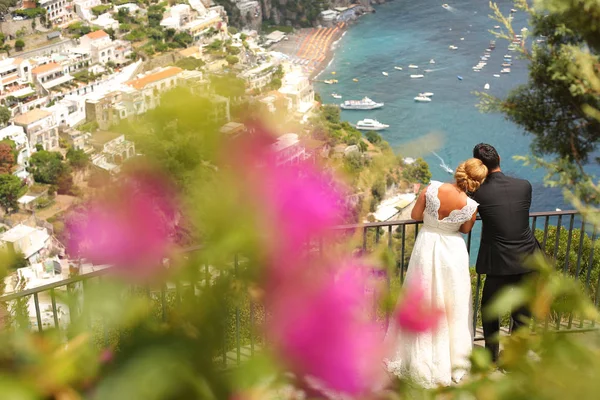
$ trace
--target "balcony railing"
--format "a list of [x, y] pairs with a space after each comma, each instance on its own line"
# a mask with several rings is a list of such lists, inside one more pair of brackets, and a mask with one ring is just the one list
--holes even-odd
[[[530, 214], [531, 226], [550, 259], [565, 258], [555, 267], [564, 273], [575, 277], [597, 307], [600, 295], [600, 263], [594, 251], [597, 244], [597, 231], [595, 227], [590, 227], [576, 211], [560, 211], [556, 212], [538, 212]], [[404, 220], [339, 226], [334, 229], [342, 234], [358, 233], [362, 241], [359, 246], [365, 254], [379, 246], [387, 246], [396, 257], [396, 273], [387, 277], [389, 284], [400, 285], [406, 273], [411, 248], [422, 221]], [[31, 326], [41, 332], [46, 326], [62, 329], [70, 322], [60, 321], [61, 310], [57, 306], [56, 290], [79, 293], [84, 297], [86, 284], [93, 279], [100, 279], [108, 270], [104, 269], [41, 286], [0, 296], [0, 304], [9, 304], [18, 300], [27, 302]], [[244, 356], [253, 354], [256, 348], [265, 343], [263, 338], [257, 336], [253, 328], [266, 318], [261, 306], [249, 299], [248, 304], [234, 304], [228, 317], [234, 332], [230, 333], [228, 343], [224, 340], [222, 359], [223, 365], [239, 364]], [[550, 321], [537, 321], [535, 326], [560, 332], [579, 332], [597, 329], [596, 321], [584, 320], [573, 314], [566, 315], [554, 314]], [[146, 288], [141, 291], [156, 302], [159, 316], [165, 321], [169, 310], [168, 299], [170, 295], [176, 301], [181, 298], [182, 283], [169, 283], [156, 289]], [[480, 319], [480, 294], [485, 278], [472, 271], [474, 306], [473, 328], [478, 328]], [[204, 281], [193, 284], [187, 283], [188, 287], [202, 288], [210, 283], [213, 275], [208, 266], [203, 266]], [[473, 242], [481, 225], [477, 222], [474, 230], [466, 236], [467, 250], [472, 251], [478, 244]], [[77, 307], [66, 303], [69, 318], [75, 318]], [[231, 273], [237, 274], [240, 264], [237, 256], [232, 264]], [[320, 242], [311, 247], [316, 252], [326, 251]], [[41, 298], [48, 304], [50, 310], [41, 310]], [[44, 316], [51, 321], [44, 324]], [[476, 339], [482, 339], [481, 335], [476, 335]]]

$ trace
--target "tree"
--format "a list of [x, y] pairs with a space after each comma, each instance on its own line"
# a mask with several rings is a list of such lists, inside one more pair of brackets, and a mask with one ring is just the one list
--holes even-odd
[[232, 66], [239, 62], [239, 58], [235, 56], [231, 55], [227, 55], [229, 56], [226, 56], [226, 62], [231, 66]]
[[6, 213], [11, 213], [17, 211], [19, 207], [18, 201], [17, 201], [22, 194], [22, 190], [24, 186], [21, 180], [17, 176], [10, 174], [0, 174], [0, 205]]
[[180, 59], [176, 62], [176, 66], [186, 70], [200, 70], [205, 64], [206, 63], [202, 60], [197, 59], [193, 57], [188, 57]]
[[9, 121], [12, 116], [12, 114], [10, 110], [6, 107], [2, 106], [0, 106], [0, 124], [2, 125], [6, 125]]
[[52, 184], [57, 184], [59, 177], [66, 172], [70, 172], [68, 165], [64, 164], [62, 155], [57, 152], [52, 152], [41, 150], [34, 153], [30, 159], [30, 171], [33, 175], [35, 181], [39, 183]]
[[66, 157], [72, 167], [77, 170], [82, 170], [86, 168], [89, 164], [89, 157], [83, 150], [79, 149], [74, 149], [70, 148], [66, 153]]
[[368, 131], [365, 135], [368, 141], [373, 144], [378, 144], [382, 141], [382, 137], [377, 132], [373, 131]]
[[[597, 149], [600, 138], [600, 72], [597, 67], [600, 63], [600, 41], [594, 27], [595, 15], [600, 12], [600, 4], [590, 0], [574, 2], [541, 1], [532, 9], [525, 1], [520, 0], [517, 6], [530, 14], [530, 31], [521, 31], [524, 41], [530, 37], [543, 38], [531, 46], [523, 45], [517, 48], [529, 62], [529, 81], [511, 91], [506, 99], [498, 99], [486, 94], [481, 94], [480, 108], [485, 111], [502, 111], [509, 120], [519, 125], [533, 136], [532, 147], [533, 157], [528, 157], [529, 161], [547, 168], [549, 184], [563, 186], [566, 190], [567, 199], [580, 203], [599, 203], [600, 191], [592, 183], [584, 168]], [[515, 33], [511, 20], [503, 16], [496, 4], [491, 4], [494, 19], [505, 25], [506, 34], [499, 37], [513, 41]], [[554, 156], [554, 160], [549, 160], [549, 156]]]
[[182, 47], [186, 47], [192, 43], [193, 41], [193, 37], [189, 34], [185, 32], [180, 32], [176, 34], [175, 34], [173, 38], [173, 41], [177, 43]]
[[431, 179], [431, 173], [428, 164], [422, 158], [418, 158], [411, 164], [405, 165], [402, 172], [403, 178], [412, 183], [430, 184], [429, 183]]
[[21, 51], [25, 46], [25, 42], [21, 39], [17, 39], [15, 42], [15, 48], [17, 51]]
[[211, 86], [216, 93], [220, 95], [231, 99], [236, 98], [242, 97], [245, 93], [246, 87], [245, 81], [239, 78], [232, 74], [233, 75], [226, 75], [222, 76], [212, 75], [210, 77]]
[[15, 271], [18, 269], [26, 267], [30, 264], [29, 263], [25, 256], [22, 252], [18, 251], [13, 253], [10, 258], [10, 262], [6, 268], [10, 271]]
[[7, 143], [0, 143], [0, 174], [10, 174], [12, 171], [16, 163], [15, 158], [12, 147]]

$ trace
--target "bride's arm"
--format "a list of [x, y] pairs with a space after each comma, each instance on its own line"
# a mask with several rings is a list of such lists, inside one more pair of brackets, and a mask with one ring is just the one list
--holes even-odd
[[426, 204], [425, 196], [428, 188], [424, 188], [426, 189], [422, 190], [418, 197], [416, 202], [411, 212], [411, 218], [415, 220], [421, 221], [423, 218], [423, 216], [425, 208], [425, 202]]
[[473, 214], [471, 219], [467, 222], [463, 223], [459, 229], [460, 232], [466, 234], [470, 232], [474, 225], [476, 221], [477, 215], [477, 209]]

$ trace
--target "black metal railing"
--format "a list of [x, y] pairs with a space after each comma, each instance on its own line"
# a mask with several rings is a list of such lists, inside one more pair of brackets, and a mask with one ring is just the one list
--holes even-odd
[[[530, 214], [531, 226], [549, 257], [564, 264], [556, 265], [565, 275], [569, 274], [575, 277], [597, 306], [600, 295], [600, 260], [596, 256], [595, 248], [598, 243], [596, 227], [592, 227], [575, 211], [557, 211], [553, 212], [538, 212]], [[411, 250], [422, 222], [413, 220], [403, 220], [338, 226], [333, 229], [341, 233], [359, 234], [361, 242], [359, 246], [364, 254], [374, 250], [379, 246], [385, 245], [396, 258], [396, 273], [386, 277], [389, 285], [401, 285], [407, 270]], [[59, 309], [55, 291], [60, 290], [85, 292], [85, 285], [92, 279], [98, 279], [108, 271], [104, 269], [48, 284], [0, 296], [0, 304], [10, 304], [18, 301], [32, 303], [35, 315], [27, 312], [32, 328], [41, 332], [46, 327], [64, 329], [59, 320]], [[251, 300], [245, 305], [234, 304], [230, 317], [233, 333], [228, 345], [224, 344], [220, 358], [225, 367], [230, 363], [239, 365], [246, 356], [251, 356], [265, 339], [256, 335], [253, 327], [267, 317], [263, 308], [261, 316], [256, 312], [261, 306]], [[595, 321], [586, 321], [571, 313], [567, 316], [556, 312], [551, 319], [541, 322], [542, 327], [562, 332], [579, 332], [598, 328]], [[146, 289], [145, 294], [160, 303], [158, 312], [164, 321], [167, 311], [167, 298], [170, 294], [176, 303], [180, 299], [181, 283], [176, 282], [169, 286], [165, 284], [158, 289]], [[480, 319], [480, 294], [485, 278], [471, 270], [474, 295], [474, 314], [473, 323], [474, 331], [478, 327]], [[477, 221], [473, 231], [466, 236], [467, 249], [471, 253], [475, 248], [474, 240], [481, 226]], [[42, 295], [49, 303], [50, 311], [45, 311], [49, 319], [51, 313], [51, 323], [44, 324], [40, 301]], [[204, 281], [196, 286], [209, 285], [211, 281], [209, 267], [204, 265]], [[77, 306], [68, 301], [66, 306], [70, 320], [77, 312]], [[236, 274], [241, 264], [236, 256], [232, 266], [232, 273]], [[319, 242], [317, 252], [326, 251], [327, 244]], [[566, 241], [563, 251], [561, 247], [563, 237]], [[482, 338], [477, 334], [476, 339]]]

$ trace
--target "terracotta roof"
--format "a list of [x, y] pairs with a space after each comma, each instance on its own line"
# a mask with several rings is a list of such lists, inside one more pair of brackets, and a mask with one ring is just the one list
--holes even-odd
[[133, 87], [138, 90], [142, 89], [149, 84], [174, 76], [178, 74], [183, 71], [181, 68], [175, 67], [168, 67], [164, 69], [155, 73], [152, 73], [137, 79], [126, 82], [126, 84]]
[[56, 69], [62, 69], [61, 65], [59, 64], [54, 62], [50, 62], [50, 63], [45, 64], [37, 67], [32, 70], [33, 75], [34, 74], [41, 74]]
[[93, 40], [94, 40], [109, 36], [106, 32], [102, 30], [98, 30], [87, 34], [85, 36]]
[[14, 120], [15, 123], [21, 125], [28, 125], [32, 123], [40, 120], [48, 116], [53, 115], [49, 112], [44, 110], [38, 109], [32, 109], [32, 110], [24, 114], [15, 117]]

